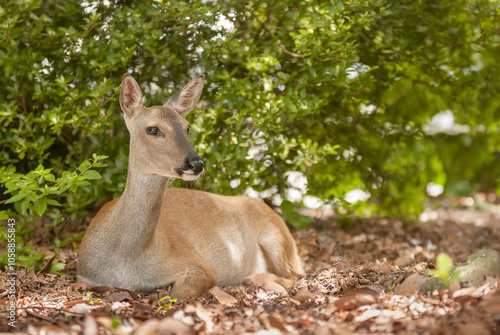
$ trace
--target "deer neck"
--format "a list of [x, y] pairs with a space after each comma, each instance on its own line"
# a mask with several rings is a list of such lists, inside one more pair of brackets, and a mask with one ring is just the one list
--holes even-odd
[[153, 242], [166, 188], [169, 180], [169, 178], [157, 175], [147, 174], [141, 172], [131, 166], [132, 162], [129, 162], [128, 174], [126, 187], [112, 216], [113, 225], [120, 233], [117, 249], [130, 255], [134, 255], [142, 252], [150, 246]]

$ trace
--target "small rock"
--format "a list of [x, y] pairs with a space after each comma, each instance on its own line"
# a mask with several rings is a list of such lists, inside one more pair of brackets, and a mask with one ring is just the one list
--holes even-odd
[[494, 250], [486, 250], [473, 254], [467, 258], [467, 262], [463, 265], [458, 266], [453, 270], [458, 276], [462, 285], [466, 287], [479, 285], [485, 281], [487, 277], [500, 277], [500, 253]]
[[447, 284], [439, 277], [434, 277], [432, 278], [431, 278], [425, 282], [420, 286], [419, 291], [428, 295], [432, 294], [433, 290], [442, 291], [448, 288]]

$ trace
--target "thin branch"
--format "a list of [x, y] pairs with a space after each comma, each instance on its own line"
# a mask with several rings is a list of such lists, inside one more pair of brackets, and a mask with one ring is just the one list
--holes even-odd
[[280, 47], [285, 53], [297, 58], [301, 58], [305, 56], [298, 54], [297, 54], [290, 51], [286, 49], [286, 48], [283, 43], [279, 40], [277, 40], [277, 42]]
[[[36, 306], [32, 306], [30, 307], [17, 307], [16, 310], [27, 310], [27, 311], [31, 309], [44, 309], [53, 310], [61, 312], [64, 312], [76, 315], [83, 315], [87, 314], [85, 313], [74, 312], [66, 309], [54, 307], [46, 307]], [[8, 311], [6, 310], [2, 310], [1, 312]]]

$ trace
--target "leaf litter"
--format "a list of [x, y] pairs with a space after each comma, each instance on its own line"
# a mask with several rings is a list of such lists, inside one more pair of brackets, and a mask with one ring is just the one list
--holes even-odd
[[[84, 283], [75, 283], [77, 251], [63, 248], [58, 257], [60, 261], [68, 264], [60, 277], [43, 270], [39, 273], [19, 271], [16, 289], [18, 310], [15, 331], [27, 334], [252, 334], [462, 334], [472, 335], [500, 333], [500, 281], [495, 278], [486, 278], [483, 284], [473, 287], [462, 287], [453, 284], [450, 289], [427, 296], [417, 291], [419, 287], [427, 278], [426, 270], [434, 268], [437, 255], [442, 252], [451, 256], [455, 264], [463, 263], [470, 254], [485, 249], [500, 250], [500, 207], [493, 204], [489, 208], [478, 211], [470, 208], [443, 208], [433, 211], [431, 215], [421, 217], [421, 222], [406, 222], [396, 219], [360, 218], [353, 229], [339, 229], [336, 216], [323, 213], [306, 213], [316, 215], [317, 219], [309, 229], [296, 230], [293, 234], [306, 269], [306, 274], [297, 278], [293, 284], [268, 275], [254, 275], [247, 277], [242, 284], [231, 287], [215, 287], [201, 297], [167, 303], [162, 298], [169, 295], [169, 287], [145, 294], [109, 287], [91, 287]], [[7, 332], [14, 331], [7, 324], [6, 314], [8, 305], [6, 276], [0, 278], [0, 331]], [[53, 261], [52, 254], [46, 261]]]

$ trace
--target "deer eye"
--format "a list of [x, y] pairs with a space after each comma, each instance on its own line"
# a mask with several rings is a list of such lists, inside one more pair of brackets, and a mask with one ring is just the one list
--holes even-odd
[[161, 133], [160, 130], [156, 127], [150, 127], [146, 128], [147, 135], [148, 134], [153, 136], [157, 136], [162, 134]]

